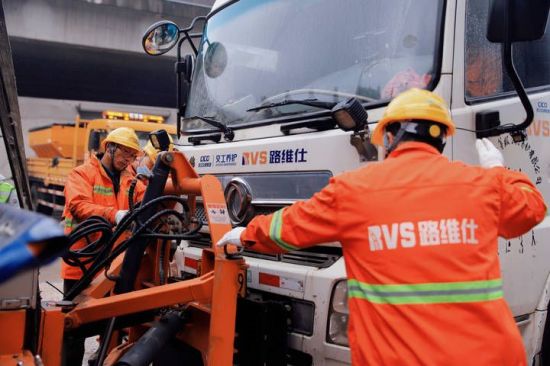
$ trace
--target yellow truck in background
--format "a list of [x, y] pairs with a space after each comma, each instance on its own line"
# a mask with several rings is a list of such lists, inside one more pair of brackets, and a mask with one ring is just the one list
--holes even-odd
[[65, 124], [57, 123], [29, 130], [29, 145], [38, 156], [27, 158], [27, 162], [32, 200], [36, 211], [59, 218], [62, 213], [65, 199], [63, 191], [67, 176], [73, 168], [83, 163], [90, 155], [99, 151], [102, 141], [111, 130], [121, 127], [132, 127], [135, 131], [143, 147], [148, 140], [149, 133], [159, 129], [164, 129], [175, 138], [176, 126], [165, 124], [164, 117], [160, 116], [126, 112], [104, 111], [101, 119], [84, 120], [77, 117], [75, 123], [69, 123]]

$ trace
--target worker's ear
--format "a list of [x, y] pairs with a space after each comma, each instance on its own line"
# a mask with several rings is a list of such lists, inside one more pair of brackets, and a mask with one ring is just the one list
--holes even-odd
[[109, 142], [106, 145], [106, 152], [107, 152], [112, 156], [110, 157], [114, 157], [114, 156], [116, 149], [116, 144]]
[[393, 144], [395, 136], [390, 132], [388, 131], [386, 131], [384, 137], [384, 146], [387, 148]]

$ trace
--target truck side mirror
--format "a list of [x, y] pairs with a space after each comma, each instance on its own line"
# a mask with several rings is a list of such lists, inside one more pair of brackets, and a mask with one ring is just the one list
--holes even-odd
[[100, 141], [101, 133], [98, 131], [91, 131], [90, 134], [88, 144], [88, 151], [98, 151], [100, 147]]
[[545, 32], [550, 6], [550, 0], [512, 0], [507, 4], [508, 0], [492, 0], [490, 10], [487, 34], [487, 38], [490, 42], [499, 43], [504, 43], [506, 40], [507, 27], [509, 27], [510, 35], [510, 42], [534, 41], [542, 38]]
[[180, 29], [174, 22], [163, 20], [155, 23], [148, 28], [142, 38], [142, 45], [146, 53], [153, 56], [159, 56], [171, 50], [175, 46], [179, 39]]
[[522, 123], [502, 125], [499, 116], [493, 114], [476, 117], [476, 137], [497, 136], [509, 132], [515, 142], [522, 142], [526, 137], [526, 130], [534, 119], [534, 111], [514, 64], [513, 55], [513, 43], [521, 41], [535, 41], [544, 35], [550, 7], [550, 0], [492, 0], [486, 37], [489, 41], [495, 43], [502, 43], [504, 65], [509, 78], [512, 82], [526, 113], [525, 119]]

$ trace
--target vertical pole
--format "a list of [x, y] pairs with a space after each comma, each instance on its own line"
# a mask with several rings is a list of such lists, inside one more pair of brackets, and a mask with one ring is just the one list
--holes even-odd
[[[78, 163], [77, 164], [78, 144], [78, 140], [80, 124], [80, 117], [78, 114], [75, 120], [75, 127], [73, 139], [73, 149], [72, 153], [73, 167], [76, 167]], [[86, 146], [83, 148], [85, 149], [88, 147]]]

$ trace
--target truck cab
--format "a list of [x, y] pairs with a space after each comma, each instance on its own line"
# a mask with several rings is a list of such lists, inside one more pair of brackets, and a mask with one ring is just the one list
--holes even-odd
[[[208, 17], [181, 31], [189, 41], [198, 38], [191, 33], [193, 26], [203, 26], [195, 55], [185, 56], [178, 69], [188, 71], [180, 81], [189, 87], [181, 96], [181, 150], [199, 173], [216, 175], [224, 186], [229, 215], [234, 226], [245, 226], [255, 215], [271, 213], [296, 201], [307, 199], [326, 185], [331, 177], [384, 158], [384, 153], [368, 147], [369, 130], [349, 131], [339, 125], [330, 107], [353, 97], [367, 110], [370, 129], [380, 119], [386, 105], [398, 93], [414, 86], [435, 91], [447, 101], [458, 129], [443, 153], [450, 159], [477, 165], [475, 139], [495, 126], [516, 126], [526, 113], [502, 55], [504, 45], [487, 40], [492, 5], [490, 0], [344, 1], [225, 1], [216, 1]], [[328, 243], [308, 249], [270, 256], [249, 250], [243, 252], [249, 267], [246, 280], [249, 295], [239, 304], [236, 364], [350, 365], [347, 331], [348, 314], [346, 276], [340, 243]], [[550, 221], [547, 216], [541, 224], [524, 236], [499, 242], [505, 294], [525, 343], [529, 364], [549, 362], [548, 338], [543, 340], [549, 297]], [[550, 32], [537, 40], [514, 44], [512, 58], [533, 109], [534, 119], [524, 132], [486, 134], [502, 152], [508, 168], [527, 173], [548, 201], [550, 197], [550, 109]], [[182, 277], [198, 274], [202, 249], [210, 245], [207, 234], [204, 239], [182, 243], [176, 256]], [[156, 39], [144, 37], [145, 48]]]

